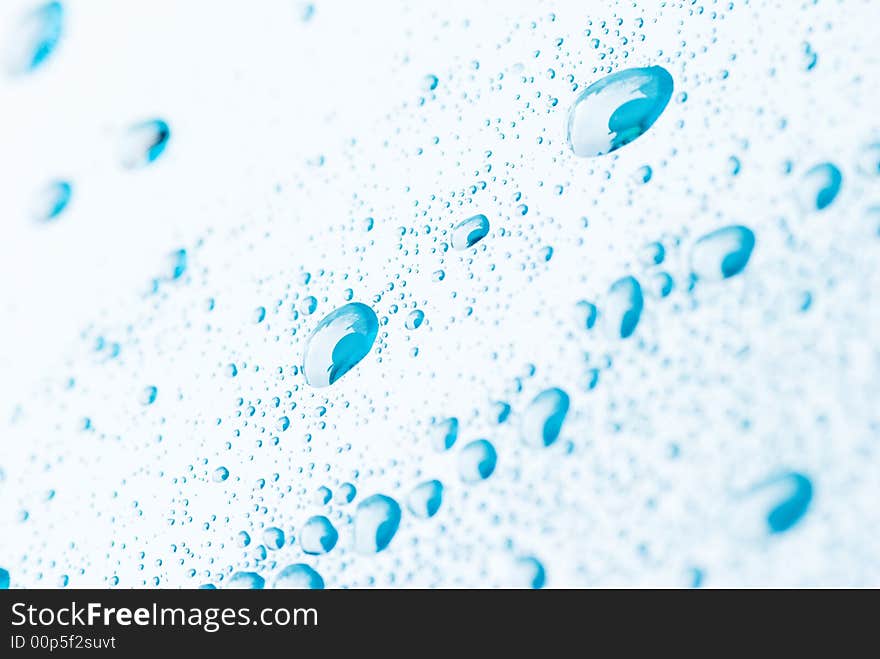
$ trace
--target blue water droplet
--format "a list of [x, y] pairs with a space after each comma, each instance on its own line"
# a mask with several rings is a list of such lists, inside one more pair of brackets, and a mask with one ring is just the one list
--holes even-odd
[[401, 510], [399, 505], [393, 498], [380, 494], [376, 494], [365, 499], [358, 505], [355, 517], [354, 529], [355, 539], [355, 548], [358, 552], [366, 554], [377, 553], [386, 548], [393, 538], [397, 531], [401, 520]]
[[141, 400], [142, 404], [146, 405], [150, 405], [154, 403], [157, 397], [158, 389], [154, 386], [147, 386], [144, 390]]
[[467, 483], [475, 483], [490, 477], [494, 471], [497, 463], [497, 453], [494, 447], [488, 440], [478, 439], [464, 446], [459, 455], [459, 474], [462, 480]]
[[424, 320], [425, 316], [424, 312], [418, 309], [414, 309], [416, 310], [411, 311], [407, 318], [405, 325], [407, 329], [412, 330], [418, 329], [422, 324]]
[[442, 502], [443, 492], [443, 486], [441, 482], [437, 480], [430, 480], [420, 484], [413, 488], [407, 500], [407, 508], [416, 516], [422, 518], [429, 518], [436, 514], [440, 507]]
[[545, 569], [540, 561], [530, 555], [516, 560], [516, 570], [520, 577], [519, 581], [531, 589], [540, 589], [545, 585], [546, 579]]
[[592, 303], [585, 300], [581, 300], [576, 305], [576, 315], [578, 326], [588, 330], [593, 328], [598, 316], [598, 311], [596, 306]]
[[170, 138], [170, 126], [162, 119], [152, 119], [131, 125], [124, 135], [122, 157], [122, 163], [126, 168], [133, 169], [144, 167], [158, 159], [164, 153]]
[[303, 361], [303, 369], [306, 380], [310, 385], [317, 388], [332, 385], [362, 360], [370, 351], [378, 333], [378, 320], [374, 311], [369, 307], [360, 303], [349, 303], [333, 311], [320, 321], [306, 343]]
[[443, 419], [433, 421], [431, 428], [431, 442], [436, 451], [444, 451], [450, 449], [455, 443], [458, 437], [459, 425], [458, 419], [454, 417]]
[[313, 555], [322, 554], [329, 552], [335, 547], [338, 539], [338, 532], [328, 518], [319, 514], [308, 519], [301, 530], [299, 538], [300, 545], [305, 553]]
[[263, 531], [263, 540], [266, 547], [271, 550], [277, 550], [282, 548], [285, 543], [285, 534], [280, 528], [274, 527], [269, 527]]
[[568, 143], [577, 157], [594, 157], [608, 154], [635, 140], [646, 132], [660, 116], [670, 100], [673, 89], [673, 79], [667, 70], [659, 66], [643, 68], [633, 68], [613, 73], [590, 85], [575, 100], [568, 115], [567, 132]]
[[511, 411], [511, 405], [504, 401], [494, 401], [491, 406], [493, 419], [496, 423], [501, 424], [505, 422], [509, 418]]
[[490, 227], [488, 219], [485, 215], [479, 214], [466, 219], [461, 222], [453, 228], [451, 236], [451, 246], [457, 250], [463, 250], [472, 246], [481, 240], [488, 234]]
[[228, 580], [226, 588], [233, 589], [263, 589], [265, 584], [265, 579], [255, 572], [249, 572], [241, 571], [233, 574]]
[[652, 179], [653, 173], [652, 169], [649, 165], [645, 165], [638, 168], [634, 174], [633, 177], [636, 182], [640, 184], [647, 184]]
[[802, 206], [807, 210], [815, 210], [822, 211], [829, 207], [837, 197], [842, 186], [842, 172], [832, 163], [826, 162], [815, 165], [804, 174], [801, 180], [798, 192], [798, 197]]
[[771, 534], [781, 533], [787, 531], [797, 524], [806, 513], [813, 498], [813, 486], [811, 480], [803, 474], [791, 472], [762, 484], [759, 488], [772, 485], [784, 485], [787, 489], [785, 496], [778, 504], [771, 509], [767, 515], [767, 523]]
[[229, 470], [225, 467], [221, 466], [216, 468], [212, 476], [212, 480], [215, 482], [222, 482], [226, 480], [229, 476]]
[[11, 74], [21, 74], [33, 72], [46, 63], [55, 51], [63, 34], [65, 13], [61, 2], [49, 2], [31, 11], [24, 16], [14, 32], [9, 38], [8, 69]]
[[731, 225], [714, 231], [699, 238], [694, 245], [691, 257], [691, 269], [693, 278], [711, 281], [715, 281], [731, 277], [740, 273], [749, 262], [755, 243], [755, 237], [752, 231], [746, 227], [739, 225]]
[[344, 503], [351, 503], [355, 498], [357, 491], [355, 486], [351, 483], [345, 481], [339, 488], [337, 492], [338, 496], [338, 500]]
[[45, 222], [49, 222], [58, 218], [68, 206], [72, 195], [72, 184], [66, 181], [58, 180], [49, 183], [40, 190], [35, 201], [34, 216], [37, 221]]
[[10, 583], [10, 575], [8, 571], [4, 568], [0, 568], [0, 590], [4, 590], [9, 589]]
[[240, 547], [247, 547], [251, 542], [251, 538], [249, 534], [245, 531], [241, 531], [238, 535], [238, 543]]
[[325, 586], [324, 581], [320, 574], [308, 565], [303, 563], [297, 563], [289, 565], [279, 572], [273, 583], [273, 587], [277, 589], [324, 589]]
[[432, 91], [436, 89], [438, 85], [439, 81], [438, 76], [431, 74], [429, 74], [424, 77], [422, 84], [422, 89], [426, 91]]
[[522, 439], [527, 445], [540, 448], [549, 446], [556, 442], [569, 409], [570, 401], [566, 392], [558, 388], [551, 388], [541, 392], [533, 399], [524, 412], [522, 421], [521, 434]]
[[633, 276], [626, 276], [613, 283], [609, 289], [603, 314], [608, 325], [609, 330], [613, 336], [618, 336], [623, 339], [630, 337], [634, 332], [639, 322], [643, 307], [643, 294], [639, 283]]

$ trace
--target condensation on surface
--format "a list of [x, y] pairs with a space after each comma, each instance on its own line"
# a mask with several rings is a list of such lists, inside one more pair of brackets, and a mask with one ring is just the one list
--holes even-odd
[[7, 3], [0, 13], [5, 62], [0, 101], [9, 117], [0, 128], [0, 206], [9, 238], [2, 242], [2, 452], [0, 456], [0, 585], [87, 587], [385, 587], [804, 586], [880, 584], [878, 429], [880, 291], [880, 155], [872, 4], [868, 2], [707, 2], [508, 3], [363, 3], [188, 4], [169, 22], [162, 3], [62, 3], [47, 12], [28, 2]]

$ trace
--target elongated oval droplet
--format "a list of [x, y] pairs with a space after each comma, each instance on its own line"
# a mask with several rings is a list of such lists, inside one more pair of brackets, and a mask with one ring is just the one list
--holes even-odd
[[145, 167], [159, 158], [166, 149], [171, 134], [169, 125], [163, 119], [151, 119], [130, 126], [123, 137], [121, 158], [123, 166], [129, 169], [135, 169]]
[[385, 549], [392, 540], [398, 529], [401, 517], [401, 510], [399, 505], [393, 498], [380, 494], [376, 494], [365, 499], [358, 505], [355, 517], [354, 529], [355, 539], [355, 549], [359, 552], [365, 554], [377, 553]]
[[567, 136], [570, 147], [577, 157], [595, 157], [610, 153], [632, 142], [649, 130], [667, 106], [673, 92], [673, 79], [667, 70], [659, 66], [633, 68], [613, 73], [590, 85], [577, 97], [568, 115]]
[[307, 341], [303, 361], [304, 376], [309, 385], [317, 388], [330, 386], [360, 362], [370, 351], [378, 333], [378, 320], [374, 311], [368, 306], [361, 303], [350, 303], [336, 309], [321, 320]]
[[417, 485], [411, 492], [407, 500], [407, 506], [414, 516], [426, 519], [435, 515], [441, 506], [443, 493], [443, 484], [438, 480], [430, 480]]
[[523, 416], [521, 436], [524, 442], [531, 446], [541, 448], [552, 445], [558, 439], [562, 425], [569, 409], [570, 400], [566, 392], [558, 388], [550, 388], [539, 393], [531, 402], [525, 411]]
[[272, 586], [276, 589], [324, 589], [324, 581], [320, 574], [308, 565], [303, 563], [298, 563], [289, 565], [279, 572], [275, 578]]
[[691, 269], [693, 277], [704, 280], [717, 281], [731, 277], [742, 272], [748, 263], [755, 244], [755, 236], [749, 228], [739, 225], [732, 225], [714, 231], [705, 235], [698, 239], [694, 246], [691, 257]]
[[321, 515], [316, 515], [308, 519], [300, 533], [300, 545], [305, 553], [315, 555], [327, 553], [335, 547], [338, 539], [338, 532], [328, 518]]
[[634, 332], [639, 322], [643, 307], [643, 294], [639, 283], [633, 276], [627, 276], [618, 280], [611, 285], [606, 300], [606, 305], [603, 313], [608, 330], [611, 335], [624, 339], [630, 337]]
[[47, 62], [55, 51], [63, 33], [64, 25], [64, 8], [60, 2], [49, 2], [25, 14], [12, 33], [8, 34], [6, 58], [9, 73], [15, 75], [33, 72]]
[[455, 443], [458, 437], [459, 425], [459, 421], [455, 416], [450, 418], [434, 420], [431, 425], [430, 431], [431, 441], [433, 448], [438, 451], [444, 451], [450, 449]]
[[490, 227], [488, 219], [485, 215], [479, 214], [462, 221], [452, 229], [451, 243], [452, 247], [457, 250], [463, 250], [472, 246], [481, 240], [488, 234]]

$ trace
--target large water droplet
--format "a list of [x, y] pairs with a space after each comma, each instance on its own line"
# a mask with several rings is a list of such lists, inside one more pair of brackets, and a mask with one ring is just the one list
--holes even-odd
[[131, 169], [145, 167], [160, 157], [165, 150], [170, 138], [170, 126], [162, 119], [152, 119], [135, 124], [128, 128], [123, 138], [121, 159], [124, 167]]
[[303, 367], [306, 380], [313, 387], [327, 387], [335, 382], [355, 366], [369, 353], [378, 333], [378, 320], [374, 311], [369, 307], [360, 303], [350, 303], [336, 309], [321, 320], [309, 338], [304, 352]]
[[314, 555], [327, 553], [335, 547], [338, 539], [338, 532], [328, 518], [320, 515], [316, 515], [307, 520], [300, 534], [300, 545], [305, 553]]
[[63, 33], [64, 21], [64, 8], [60, 2], [49, 2], [27, 13], [8, 39], [7, 62], [8, 71], [12, 74], [21, 74], [35, 71], [48, 60], [55, 50]]
[[576, 156], [593, 157], [608, 154], [635, 140], [647, 131], [662, 113], [671, 97], [673, 89], [673, 79], [667, 70], [658, 66], [643, 68], [633, 68], [613, 73], [590, 85], [577, 97], [568, 115], [567, 133], [569, 145]]
[[550, 388], [538, 394], [531, 402], [524, 413], [522, 424], [522, 438], [525, 443], [534, 447], [544, 447], [552, 445], [558, 438], [570, 404], [569, 397], [566, 392], [558, 388]]
[[399, 504], [392, 498], [381, 494], [377, 494], [364, 499], [357, 507], [354, 526], [355, 542], [355, 549], [361, 553], [368, 554], [380, 552], [388, 546], [398, 529], [401, 517], [401, 510]]
[[478, 439], [463, 447], [459, 455], [459, 475], [465, 483], [475, 483], [490, 477], [494, 471], [497, 463], [497, 454], [495, 448], [488, 440]]
[[715, 281], [731, 277], [741, 272], [747, 265], [755, 244], [755, 238], [753, 232], [746, 227], [738, 225], [732, 225], [714, 231], [699, 238], [694, 246], [691, 257], [691, 268], [693, 276], [698, 279]]
[[613, 283], [609, 289], [603, 314], [607, 327], [612, 336], [618, 336], [624, 339], [630, 337], [634, 332], [639, 322], [643, 307], [643, 294], [639, 283], [633, 276], [626, 276]]
[[407, 506], [414, 515], [421, 518], [431, 518], [439, 509], [442, 502], [443, 490], [443, 486], [441, 482], [437, 480], [430, 480], [417, 485], [411, 492], [407, 500]]
[[277, 589], [324, 589], [324, 581], [320, 574], [308, 565], [303, 563], [295, 563], [287, 566], [277, 574], [273, 583], [273, 587]]
[[451, 244], [454, 249], [459, 250], [463, 250], [472, 246], [481, 240], [488, 234], [490, 227], [488, 219], [485, 215], [479, 214], [467, 219], [461, 222], [453, 228], [451, 238]]
[[255, 572], [236, 572], [228, 580], [226, 588], [233, 589], [263, 589], [265, 584], [265, 579]]

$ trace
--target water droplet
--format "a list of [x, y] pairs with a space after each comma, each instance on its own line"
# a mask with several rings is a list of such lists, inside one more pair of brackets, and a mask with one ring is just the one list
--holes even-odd
[[455, 443], [458, 437], [459, 425], [458, 419], [454, 417], [438, 420], [432, 423], [431, 431], [432, 445], [437, 451], [444, 451], [450, 449]]
[[578, 327], [588, 330], [593, 328], [598, 316], [598, 311], [596, 306], [592, 303], [585, 300], [581, 300], [576, 305], [576, 318]]
[[493, 419], [496, 423], [501, 424], [505, 422], [509, 418], [511, 411], [511, 405], [503, 401], [494, 401], [491, 406]]
[[131, 169], [145, 167], [160, 157], [165, 150], [170, 137], [170, 127], [166, 122], [160, 119], [152, 119], [132, 125], [126, 132], [123, 139], [122, 154], [122, 163], [124, 167]]
[[24, 15], [12, 34], [8, 36], [7, 66], [9, 73], [15, 75], [33, 72], [45, 64], [56, 49], [63, 33], [64, 25], [64, 8], [60, 2], [49, 2], [31, 11]]
[[154, 386], [147, 386], [144, 390], [141, 399], [142, 404], [146, 405], [150, 405], [154, 403], [157, 397], [158, 389]]
[[249, 534], [245, 531], [241, 531], [238, 535], [238, 543], [240, 547], [246, 547], [251, 543], [251, 538]]
[[649, 165], [645, 165], [637, 169], [633, 177], [635, 181], [640, 184], [645, 184], [649, 182], [653, 175], [653, 170]]
[[211, 479], [215, 482], [222, 482], [226, 480], [229, 476], [229, 470], [225, 467], [221, 466], [221, 467], [216, 468]]
[[393, 498], [380, 494], [376, 494], [365, 499], [358, 505], [355, 517], [354, 529], [355, 539], [355, 549], [359, 552], [365, 554], [377, 553], [386, 548], [393, 538], [399, 527], [401, 516], [401, 510], [399, 505]]
[[407, 329], [414, 330], [420, 327], [424, 321], [425, 315], [423, 311], [418, 309], [411, 311], [407, 318], [405, 325]]
[[407, 500], [407, 506], [412, 513], [418, 517], [427, 519], [435, 515], [441, 506], [443, 493], [443, 486], [441, 482], [437, 480], [429, 480], [418, 485], [412, 490]]
[[452, 229], [451, 246], [457, 250], [463, 250], [469, 248], [481, 240], [488, 234], [490, 227], [488, 219], [485, 215], [479, 214], [467, 219], [461, 222]]
[[544, 568], [541, 562], [535, 558], [530, 556], [517, 558], [515, 569], [518, 576], [518, 582], [531, 589], [540, 589], [545, 585], [546, 577]]
[[370, 351], [378, 333], [378, 318], [370, 307], [360, 303], [349, 303], [333, 311], [321, 320], [307, 341], [303, 361], [303, 368], [306, 380], [313, 387], [326, 387], [334, 383], [362, 360]]
[[265, 584], [265, 579], [255, 572], [245, 572], [241, 571], [233, 574], [229, 579], [226, 587], [230, 589], [263, 589]]
[[523, 414], [521, 437], [526, 444], [538, 448], [547, 447], [556, 442], [569, 409], [570, 403], [569, 397], [566, 392], [558, 388], [550, 388], [539, 393], [530, 403]]
[[769, 486], [783, 486], [786, 491], [781, 501], [767, 513], [767, 523], [771, 534], [782, 533], [794, 527], [806, 513], [813, 498], [813, 487], [810, 479], [803, 474], [792, 472], [773, 479], [760, 485], [757, 489]]
[[8, 571], [4, 568], [0, 568], [0, 590], [4, 590], [9, 589], [10, 583], [10, 575]]
[[691, 270], [695, 278], [711, 281], [716, 281], [734, 276], [742, 271], [748, 263], [755, 244], [755, 238], [753, 232], [746, 227], [738, 225], [732, 225], [714, 231], [698, 239], [694, 246], [691, 258]]
[[274, 527], [269, 527], [263, 531], [263, 541], [266, 547], [271, 550], [277, 550], [283, 548], [285, 541], [285, 534], [280, 528]]
[[431, 74], [429, 74], [424, 77], [422, 84], [422, 89], [425, 91], [432, 91], [436, 89], [438, 85], [439, 81], [438, 76]]
[[69, 182], [60, 180], [51, 182], [40, 190], [35, 200], [33, 213], [35, 220], [43, 222], [49, 222], [56, 219], [67, 207], [70, 201], [72, 194], [72, 186]]
[[497, 463], [497, 454], [495, 448], [488, 440], [478, 439], [463, 447], [459, 455], [459, 475], [465, 483], [475, 483], [490, 477], [494, 471]]
[[277, 589], [324, 589], [324, 581], [320, 574], [308, 565], [303, 563], [298, 563], [289, 565], [279, 572], [274, 581], [273, 587]]
[[328, 518], [319, 514], [308, 519], [304, 525], [299, 537], [300, 545], [305, 553], [314, 555], [327, 553], [335, 547], [338, 539], [338, 532]]
[[822, 211], [831, 205], [839, 194], [842, 184], [842, 173], [834, 164], [826, 162], [818, 164], [809, 169], [802, 177], [798, 192], [798, 197], [802, 206], [806, 210], [817, 210]]
[[354, 500], [357, 491], [354, 485], [347, 482], [340, 485], [339, 490], [337, 491], [339, 500], [344, 503], [350, 503]]
[[569, 144], [576, 157], [593, 157], [608, 154], [635, 140], [646, 132], [662, 114], [671, 97], [673, 89], [673, 79], [667, 70], [658, 66], [643, 68], [633, 68], [613, 73], [590, 85], [577, 97], [568, 115], [567, 134]]
[[613, 283], [609, 289], [603, 314], [608, 330], [612, 336], [618, 336], [623, 339], [630, 337], [634, 332], [639, 322], [643, 307], [643, 294], [639, 283], [633, 276], [626, 276]]

